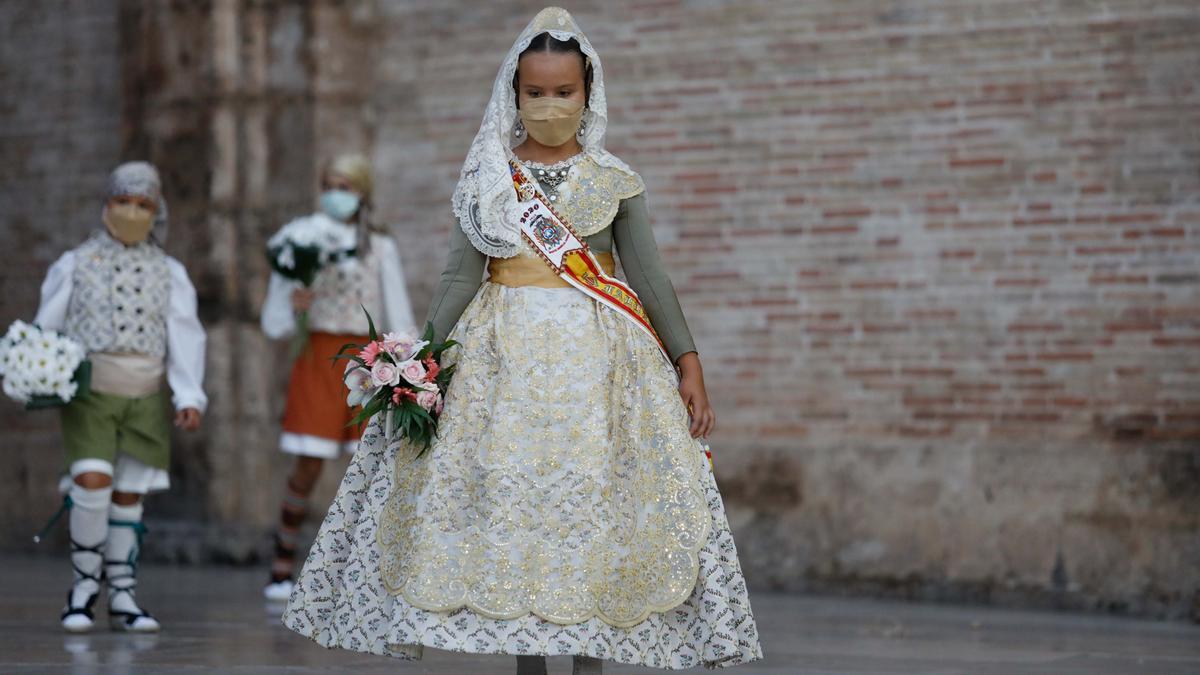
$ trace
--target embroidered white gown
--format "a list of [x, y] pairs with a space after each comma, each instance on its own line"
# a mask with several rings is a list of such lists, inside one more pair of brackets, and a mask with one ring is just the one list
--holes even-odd
[[473, 653], [585, 655], [627, 663], [674, 669], [744, 663], [762, 655], [747, 593], [719, 493], [700, 444], [690, 438], [673, 377], [653, 342], [624, 320], [573, 289], [512, 288], [486, 283], [454, 329], [460, 367], [449, 389], [439, 441], [418, 460], [406, 443], [385, 441], [376, 423], [369, 427], [305, 562], [284, 618], [286, 625], [326, 646], [408, 658], [420, 656], [420, 645]]
[[[370, 424], [308, 556], [284, 616], [285, 625], [325, 646], [409, 658], [419, 657], [423, 646], [474, 653], [578, 655], [669, 669], [736, 665], [760, 658], [761, 649], [733, 539], [703, 446], [691, 436], [672, 368], [652, 337], [574, 288], [510, 287], [485, 281], [458, 319], [450, 336], [462, 344], [446, 354], [458, 363], [434, 445], [419, 458], [407, 443], [385, 440], [377, 423]], [[588, 162], [571, 169], [572, 181], [556, 203], [587, 235], [610, 224], [632, 180], [640, 191], [642, 179], [602, 147], [607, 112], [601, 60], [566, 11], [551, 7], [538, 14], [513, 45], [498, 74], [483, 125], [468, 155], [454, 201], [463, 234], [481, 254], [504, 259], [520, 253], [521, 241], [511, 237], [511, 214], [517, 205], [507, 167], [516, 114], [512, 83], [519, 55], [539, 32], [578, 40], [595, 72], [580, 137]]]

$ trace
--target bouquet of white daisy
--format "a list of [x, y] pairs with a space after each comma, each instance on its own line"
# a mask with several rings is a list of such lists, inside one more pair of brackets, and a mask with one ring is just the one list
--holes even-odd
[[86, 360], [86, 352], [82, 344], [72, 338], [18, 320], [14, 322], [0, 341], [0, 374], [3, 378], [3, 392], [11, 398], [25, 405], [27, 409], [33, 409], [64, 405], [77, 396], [87, 392], [90, 384], [90, 362]]
[[[267, 241], [267, 257], [271, 268], [285, 278], [296, 281], [307, 288], [313, 284], [318, 273], [328, 265], [334, 265], [353, 257], [357, 254], [355, 229], [343, 225], [322, 214], [318, 213], [310, 216], [295, 219], [284, 226]], [[293, 359], [302, 352], [308, 341], [308, 321], [307, 312], [300, 312], [296, 318], [296, 332], [291, 349]]]

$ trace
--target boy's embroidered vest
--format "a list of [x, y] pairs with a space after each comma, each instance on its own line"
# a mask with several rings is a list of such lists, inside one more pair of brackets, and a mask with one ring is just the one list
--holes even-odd
[[162, 358], [167, 354], [166, 323], [170, 293], [170, 275], [165, 251], [149, 241], [128, 248], [104, 232], [98, 232], [75, 250], [76, 258], [72, 291], [66, 319], [66, 332], [83, 343], [89, 352], [136, 353]]

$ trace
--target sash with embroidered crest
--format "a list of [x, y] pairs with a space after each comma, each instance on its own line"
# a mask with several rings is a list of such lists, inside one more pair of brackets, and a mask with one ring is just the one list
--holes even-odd
[[628, 320], [654, 340], [669, 364], [670, 358], [661, 340], [657, 335], [638, 296], [628, 285], [605, 272], [588, 247], [566, 220], [552, 208], [538, 189], [525, 175], [517, 164], [510, 160], [510, 171], [520, 204], [519, 226], [522, 236], [562, 280]]

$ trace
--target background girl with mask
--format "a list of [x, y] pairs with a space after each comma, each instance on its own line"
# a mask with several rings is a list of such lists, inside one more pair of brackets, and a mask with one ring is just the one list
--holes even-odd
[[357, 255], [320, 271], [310, 289], [272, 272], [261, 316], [262, 331], [273, 340], [289, 337], [296, 329], [295, 314], [307, 311], [310, 333], [308, 345], [292, 366], [279, 448], [297, 457], [287, 483], [275, 544], [275, 554], [269, 582], [263, 593], [268, 600], [285, 600], [290, 595], [299, 528], [307, 511], [308, 498], [320, 474], [324, 460], [337, 458], [341, 451], [353, 452], [359, 437], [359, 429], [346, 426], [354, 414], [347, 406], [341, 366], [333, 366], [330, 359], [348, 342], [366, 343], [368, 326], [362, 307], [369, 311], [380, 331], [412, 330], [413, 318], [397, 248], [392, 238], [370, 224], [370, 201], [373, 184], [369, 162], [363, 155], [343, 155], [334, 159], [322, 173], [318, 212], [306, 217], [314, 227], [354, 230]]
[[175, 425], [189, 432], [198, 429], [207, 401], [203, 388], [206, 337], [197, 315], [196, 293], [183, 266], [161, 249], [167, 234], [167, 209], [156, 169], [145, 161], [122, 164], [110, 175], [107, 201], [102, 212], [103, 227], [77, 248], [64, 254], [50, 269], [41, 290], [41, 301], [35, 322], [43, 328], [64, 332], [84, 344], [92, 364], [91, 391], [72, 400], [61, 412], [69, 478], [64, 480], [70, 511], [71, 562], [76, 576], [60, 621], [66, 630], [80, 633], [94, 627], [94, 608], [102, 582], [107, 585], [109, 618], [113, 629], [140, 632], [159, 631], [159, 622], [135, 603], [137, 561], [142, 535], [143, 495], [169, 487], [170, 437], [166, 398], [160, 390], [164, 373], [171, 390]]

